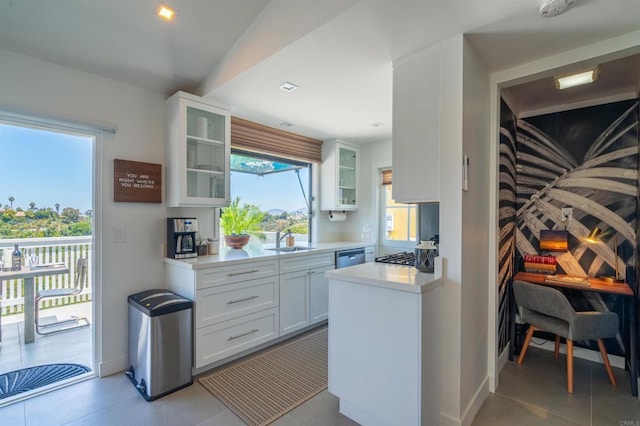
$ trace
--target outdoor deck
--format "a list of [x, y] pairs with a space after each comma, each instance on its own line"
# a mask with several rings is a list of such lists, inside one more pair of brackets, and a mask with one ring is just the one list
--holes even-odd
[[[58, 363], [78, 363], [93, 369], [92, 326], [77, 329], [45, 336], [37, 335], [34, 343], [24, 344], [24, 324], [22, 315], [13, 315], [2, 318], [2, 344], [0, 348], [0, 374], [20, 369], [38, 365]], [[91, 302], [87, 302], [44, 311], [43, 323], [56, 317], [59, 321], [73, 316], [85, 317], [93, 324]]]

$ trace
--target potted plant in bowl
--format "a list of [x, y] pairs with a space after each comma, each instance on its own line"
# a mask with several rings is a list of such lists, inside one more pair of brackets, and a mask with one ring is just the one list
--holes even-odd
[[239, 249], [245, 246], [248, 242], [251, 235], [264, 239], [264, 235], [261, 230], [260, 225], [265, 215], [257, 206], [250, 204], [246, 204], [240, 205], [240, 197], [236, 197], [229, 205], [222, 210], [220, 221], [221, 228], [224, 235], [225, 244], [230, 248]]

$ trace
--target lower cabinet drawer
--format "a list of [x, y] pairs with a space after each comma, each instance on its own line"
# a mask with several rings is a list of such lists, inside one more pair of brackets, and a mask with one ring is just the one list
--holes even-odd
[[202, 328], [196, 330], [194, 364], [195, 368], [199, 368], [220, 360], [278, 337], [279, 323], [279, 314], [278, 309], [274, 308]]
[[196, 292], [195, 316], [195, 327], [200, 328], [278, 306], [279, 282], [279, 276], [275, 276], [239, 283], [231, 284], [203, 289]]

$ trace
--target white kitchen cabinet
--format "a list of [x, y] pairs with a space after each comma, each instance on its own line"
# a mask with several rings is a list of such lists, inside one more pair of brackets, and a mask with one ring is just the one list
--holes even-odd
[[167, 111], [168, 133], [166, 155], [167, 206], [172, 207], [186, 206], [223, 207], [229, 205], [230, 129], [230, 115], [227, 108], [200, 97], [183, 92], [178, 92], [167, 100]]
[[309, 272], [309, 323], [312, 324], [328, 319], [328, 292], [329, 294], [328, 279], [324, 276], [326, 271], [334, 269], [333, 265], [329, 266], [311, 269]]
[[280, 334], [284, 335], [303, 328], [309, 325], [309, 283], [308, 285], [309, 273], [307, 269], [306, 271], [294, 272], [280, 275], [280, 304], [281, 308], [280, 317]]
[[357, 210], [358, 206], [359, 162], [360, 151], [358, 146], [337, 140], [323, 141], [322, 148], [321, 181], [320, 190], [320, 206], [321, 210], [343, 210], [350, 211]]
[[328, 283], [324, 276], [325, 271], [334, 269], [334, 253], [329, 253], [321, 255], [308, 256], [283, 260], [279, 261], [281, 272], [292, 271], [280, 274], [280, 336], [284, 335], [303, 328], [328, 318]]
[[196, 292], [196, 298], [198, 305], [195, 317], [195, 321], [199, 326], [204, 327], [241, 316], [272, 308], [278, 308], [278, 298], [279, 280], [278, 276], [270, 277], [236, 283], [205, 288]]
[[393, 67], [393, 133], [392, 152], [393, 182], [393, 198], [396, 202], [409, 203], [440, 201], [440, 159], [440, 53], [439, 46], [435, 47], [423, 50], [394, 62]]
[[193, 367], [198, 369], [279, 337], [279, 277], [277, 260], [265, 260], [257, 262], [192, 270], [170, 264], [165, 264], [165, 273], [167, 288], [194, 301], [194, 354]]
[[195, 366], [197, 368], [205, 366], [261, 344], [278, 337], [278, 309], [274, 308], [222, 322], [210, 326], [197, 329], [195, 333], [195, 344], [194, 348]]

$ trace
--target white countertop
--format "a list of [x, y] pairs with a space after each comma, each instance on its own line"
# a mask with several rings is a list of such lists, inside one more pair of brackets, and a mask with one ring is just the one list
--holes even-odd
[[325, 276], [330, 280], [338, 280], [408, 292], [419, 293], [424, 293], [443, 284], [442, 278], [431, 273], [427, 273], [419, 272], [415, 267], [382, 263], [369, 262], [367, 263], [325, 272]]
[[[219, 266], [224, 266], [244, 263], [253, 260], [269, 260], [318, 254], [322, 254], [331, 251], [373, 246], [371, 243], [355, 242], [329, 242], [325, 243], [313, 243], [310, 245], [314, 249], [289, 252], [280, 252], [267, 249], [274, 245], [264, 245], [259, 244], [246, 246], [242, 249], [232, 249], [225, 247], [221, 249], [219, 255], [208, 255], [187, 259], [178, 259], [164, 258], [163, 261], [168, 264], [194, 270]], [[302, 243], [296, 243], [295, 246], [301, 247], [308, 246], [308, 244]]]

